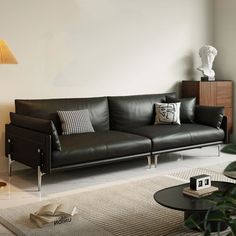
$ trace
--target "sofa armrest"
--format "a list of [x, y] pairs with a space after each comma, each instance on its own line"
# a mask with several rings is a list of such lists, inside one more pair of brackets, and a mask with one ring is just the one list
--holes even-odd
[[221, 127], [219, 128], [223, 129], [225, 134], [224, 141], [225, 144], [229, 143], [229, 136], [228, 129], [227, 120], [227, 116], [223, 116], [223, 121], [222, 119]]
[[40, 166], [41, 172], [50, 173], [51, 169], [51, 136], [47, 134], [16, 126], [11, 124], [7, 124], [5, 128], [5, 154], [8, 158], [10, 154], [12, 160], [16, 160], [17, 161], [33, 168]]
[[61, 146], [59, 137], [55, 126], [52, 120], [48, 120], [34, 117], [28, 116], [23, 115], [11, 112], [10, 115], [11, 124], [16, 126], [19, 127], [46, 134], [51, 135], [51, 141], [52, 147], [54, 150], [61, 151]]

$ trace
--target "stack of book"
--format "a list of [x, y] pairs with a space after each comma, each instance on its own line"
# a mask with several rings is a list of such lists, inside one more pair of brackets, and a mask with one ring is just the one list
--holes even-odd
[[30, 214], [30, 218], [37, 226], [41, 228], [47, 226], [55, 226], [61, 224], [68, 223], [72, 221], [72, 217], [78, 213], [77, 207], [75, 206], [71, 206], [68, 204], [62, 204], [52, 203], [41, 207], [37, 212], [33, 213]]
[[218, 187], [210, 186], [210, 187], [198, 190], [193, 190], [189, 187], [185, 187], [183, 190], [183, 194], [198, 198], [199, 198], [211, 195], [214, 192], [219, 190]]

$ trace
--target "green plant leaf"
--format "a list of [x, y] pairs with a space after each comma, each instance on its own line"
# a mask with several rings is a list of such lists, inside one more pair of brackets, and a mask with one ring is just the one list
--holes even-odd
[[226, 145], [223, 149], [222, 147], [221, 152], [232, 154], [236, 154], [236, 145], [232, 144], [228, 144], [230, 145]]
[[227, 166], [226, 167], [224, 170], [224, 172], [227, 172], [236, 171], [236, 162], [233, 162], [231, 163]]
[[[229, 226], [231, 231], [226, 236], [236, 236], [236, 187], [226, 189], [228, 190], [223, 192], [219, 191], [215, 192], [210, 196], [201, 199], [207, 202], [212, 206], [206, 213], [206, 214], [203, 220], [198, 214], [191, 215], [185, 222], [185, 226], [186, 226], [192, 229], [197, 229], [202, 232], [204, 236], [211, 236], [211, 223], [213, 222], [217, 224], [218, 231], [218, 235], [221, 235], [220, 230], [220, 225], [223, 223]], [[235, 171], [235, 180], [236, 178], [236, 161], [227, 166], [225, 170], [230, 171]], [[235, 147], [236, 149], [236, 144]]]
[[218, 221], [220, 222], [225, 221], [226, 216], [225, 216], [224, 212], [223, 212], [219, 210], [209, 210], [207, 215], [207, 219], [206, 217], [205, 220], [210, 221]]
[[231, 189], [230, 192], [230, 196], [232, 197], [236, 197], [236, 187], [235, 187]]
[[236, 194], [235, 196], [230, 194], [224, 197], [224, 198], [226, 202], [230, 202], [230, 203], [235, 205], [236, 207]]
[[204, 235], [205, 236], [210, 236], [211, 235], [211, 231], [212, 230], [209, 229], [205, 230]]
[[192, 229], [198, 229], [198, 230], [203, 232], [204, 230], [203, 225], [203, 221], [201, 220], [200, 219], [198, 215], [199, 214], [194, 214], [192, 215], [185, 220], [184, 225], [189, 228]]
[[229, 227], [230, 225], [231, 231], [233, 234], [234, 235], [236, 235], [236, 219], [230, 219], [228, 222]]
[[218, 209], [225, 210], [236, 210], [236, 206], [234, 204], [228, 203], [223, 203], [225, 204], [221, 204], [217, 206]]

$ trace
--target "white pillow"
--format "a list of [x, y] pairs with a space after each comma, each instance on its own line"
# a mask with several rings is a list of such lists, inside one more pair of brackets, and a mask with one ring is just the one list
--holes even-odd
[[155, 106], [156, 113], [155, 120], [155, 124], [181, 124], [180, 121], [180, 107], [181, 103], [179, 102], [177, 103], [156, 103]]

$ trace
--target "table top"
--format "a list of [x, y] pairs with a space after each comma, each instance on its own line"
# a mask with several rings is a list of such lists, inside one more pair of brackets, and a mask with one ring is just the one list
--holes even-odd
[[[228, 165], [227, 166], [224, 171], [223, 174], [228, 177], [232, 179], [236, 179], [236, 161], [232, 162]], [[232, 147], [232, 149], [234, 148], [236, 147]]]
[[[186, 195], [182, 193], [183, 188], [188, 187], [189, 183], [185, 184], [183, 184], [163, 189], [155, 193], [154, 196], [155, 201], [161, 205], [162, 205], [169, 208], [182, 211], [204, 211], [209, 209], [212, 205], [212, 204], [201, 198], [197, 198]], [[218, 187], [220, 191], [227, 191], [228, 189], [236, 186], [235, 184], [227, 182], [223, 182], [213, 181], [211, 183], [212, 186]]]
[[228, 177], [232, 179], [236, 179], [236, 171], [224, 171], [224, 173], [223, 174]]

